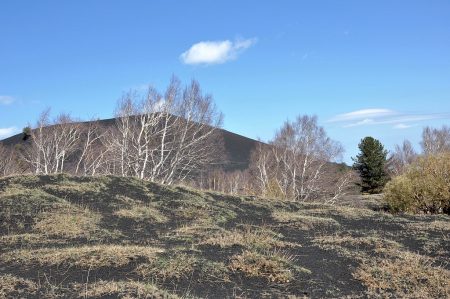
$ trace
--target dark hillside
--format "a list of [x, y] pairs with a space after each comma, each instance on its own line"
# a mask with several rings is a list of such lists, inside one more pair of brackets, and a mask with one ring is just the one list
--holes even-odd
[[448, 298], [450, 294], [450, 274], [448, 261], [450, 256], [450, 218], [446, 216], [394, 216], [381, 211], [383, 206], [375, 198], [358, 196], [348, 197], [339, 206], [260, 199], [252, 197], [236, 197], [177, 186], [170, 187], [135, 179], [110, 176], [102, 177], [75, 177], [66, 175], [30, 176], [0, 178], [0, 298], [282, 298]]
[[[244, 170], [248, 168], [250, 161], [250, 157], [252, 150], [256, 147], [259, 142], [244, 136], [233, 133], [223, 129], [219, 129], [220, 135], [222, 136], [225, 149], [225, 160], [223, 164], [223, 170]], [[13, 146], [17, 144], [23, 143], [23, 134], [17, 134], [15, 135], [0, 141], [1, 144], [8, 146]], [[115, 118], [99, 120], [99, 124], [107, 128], [115, 124]], [[82, 124], [89, 124], [89, 122], [82, 122]]]

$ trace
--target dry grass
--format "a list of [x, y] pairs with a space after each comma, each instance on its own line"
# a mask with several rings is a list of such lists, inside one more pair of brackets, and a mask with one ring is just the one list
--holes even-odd
[[190, 254], [182, 253], [177, 253], [176, 255], [163, 257], [161, 256], [157, 259], [152, 260], [150, 263], [140, 265], [136, 270], [139, 275], [147, 279], [149, 278], [165, 280], [168, 279], [178, 279], [189, 277], [194, 270], [197, 263], [197, 259], [194, 255]]
[[53, 185], [48, 185], [43, 189], [50, 192], [50, 193], [63, 194], [70, 196], [79, 197], [80, 195], [85, 196], [83, 195], [91, 194], [107, 190], [105, 184], [99, 180], [94, 181], [90, 182], [81, 182], [66, 180], [62, 180], [57, 182], [57, 184]]
[[46, 240], [41, 234], [31, 234], [25, 233], [27, 234], [21, 234], [5, 235], [0, 237], [0, 246], [1, 248], [10, 247], [14, 247], [18, 246], [23, 247], [23, 246], [40, 244]]
[[359, 236], [359, 237], [343, 234], [334, 234], [315, 238], [313, 242], [323, 249], [333, 250], [346, 257], [351, 258], [355, 258], [362, 260], [369, 257], [367, 255], [372, 253], [379, 254], [388, 254], [393, 251], [399, 250], [402, 246], [397, 242], [375, 235], [371, 236]]
[[446, 231], [448, 234], [450, 231], [450, 220], [446, 221], [442, 220], [433, 220], [435, 221], [427, 222], [423, 222], [419, 223], [415, 222], [410, 222], [406, 224], [406, 228], [415, 230], [419, 230], [424, 231], [422, 230], [442, 231]]
[[450, 271], [444, 268], [433, 266], [432, 259], [413, 253], [404, 251], [402, 252], [397, 252], [396, 256], [389, 259], [369, 259], [360, 265], [354, 274], [355, 278], [363, 282], [368, 287], [368, 295], [371, 297], [388, 298], [450, 298]]
[[[238, 271], [249, 277], [257, 277], [266, 279], [270, 282], [283, 283], [289, 283], [294, 277], [293, 258], [289, 256], [276, 251], [269, 254], [262, 254], [255, 251], [245, 250], [243, 253], [233, 256], [229, 265], [230, 270], [234, 271]], [[309, 270], [303, 269], [305, 273]]]
[[340, 234], [315, 238], [314, 242], [324, 249], [333, 250], [346, 257], [357, 261], [359, 265], [353, 275], [357, 279], [361, 281], [368, 288], [367, 293], [368, 297], [385, 298], [447, 298], [450, 294], [450, 271], [433, 264], [433, 259], [404, 250], [400, 244], [394, 241], [374, 235], [357, 237]]
[[[448, 265], [436, 266], [449, 260], [449, 216], [411, 215], [392, 215], [372, 210], [384, 208], [375, 201], [361, 200], [360, 196], [351, 197], [344, 205], [261, 200], [256, 197], [240, 198], [217, 193], [205, 193], [184, 188], [163, 186], [130, 178], [108, 177], [32, 176], [0, 180], [0, 298], [68, 298], [79, 297], [102, 298], [176, 298], [173, 292], [183, 297], [183, 292], [211, 298], [238, 297], [296, 298], [305, 294], [328, 298], [404, 297], [429, 298], [450, 298]], [[301, 268], [307, 264], [311, 271]]]
[[207, 205], [201, 202], [196, 202], [194, 198], [192, 202], [186, 201], [182, 201], [180, 206], [173, 210], [174, 215], [178, 218], [181, 218], [185, 220], [192, 220], [205, 219], [210, 218], [211, 214], [211, 208], [207, 206]]
[[383, 216], [390, 217], [391, 215], [384, 213], [373, 211], [369, 209], [363, 208], [359, 208], [346, 206], [324, 205], [322, 207], [307, 209], [299, 211], [301, 213], [305, 215], [322, 216], [336, 216], [348, 219], [356, 220], [360, 219], [364, 219], [372, 217]]
[[230, 247], [235, 245], [239, 245], [247, 248], [251, 248], [261, 250], [271, 249], [275, 247], [285, 247], [291, 245], [293, 245], [280, 240], [282, 236], [267, 228], [261, 227], [253, 227], [247, 225], [240, 229], [223, 230], [213, 235], [202, 242], [201, 244], [214, 245], [224, 248]]
[[218, 232], [224, 229], [209, 221], [211, 220], [200, 219], [199, 220], [184, 224], [183, 224], [175, 229], [168, 231], [165, 235], [161, 236], [166, 240], [172, 240], [181, 241], [192, 244], [197, 244], [209, 236], [216, 234]]
[[79, 296], [81, 298], [103, 298], [107, 297], [130, 298], [141, 298], [164, 299], [174, 299], [181, 298], [176, 295], [172, 294], [160, 289], [156, 286], [149, 283], [130, 281], [103, 281], [101, 280], [87, 285], [83, 284], [75, 286], [80, 289]]
[[17, 250], [3, 254], [0, 258], [3, 262], [24, 265], [31, 265], [36, 264], [48, 266], [75, 266], [83, 268], [90, 268], [92, 269], [104, 267], [119, 267], [124, 266], [140, 258], [142, 258], [148, 261], [154, 259], [156, 254], [164, 251], [158, 248], [143, 246], [132, 246], [110, 245], [97, 245], [95, 246], [88, 246], [64, 248], [60, 249], [56, 248], [48, 248], [32, 250]]
[[51, 212], [44, 213], [39, 216], [39, 220], [35, 223], [34, 228], [35, 231], [47, 236], [67, 238], [84, 238], [88, 239], [98, 231], [99, 231], [98, 225], [101, 220], [101, 215], [93, 212], [86, 207], [84, 208], [73, 205], [67, 205], [67, 206]]
[[272, 217], [279, 222], [288, 224], [304, 230], [308, 230], [316, 228], [324, 228], [322, 227], [331, 228], [335, 228], [340, 226], [339, 222], [331, 218], [319, 217], [315, 216], [303, 215], [304, 211], [299, 212], [276, 211], [272, 213]]
[[134, 205], [127, 209], [120, 209], [113, 213], [115, 215], [122, 218], [131, 219], [138, 222], [147, 222], [164, 223], [168, 221], [168, 218], [165, 216], [155, 208], [151, 206], [147, 205], [146, 206], [140, 205]]
[[36, 295], [38, 288], [34, 282], [21, 278], [8, 274], [6, 275], [0, 275], [0, 298], [25, 298], [28, 296], [32, 295], [32, 296]]

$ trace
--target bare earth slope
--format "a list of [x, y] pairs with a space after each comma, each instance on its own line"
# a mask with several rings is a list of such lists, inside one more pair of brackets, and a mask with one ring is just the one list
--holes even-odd
[[202, 192], [182, 187], [169, 187], [128, 178], [110, 177], [87, 178], [59, 175], [55, 176], [20, 176], [0, 179], [0, 298], [176, 298], [180, 297], [221, 298], [227, 297], [308, 298], [364, 298], [368, 297], [445, 298], [450, 296], [450, 267], [448, 263], [450, 255], [450, 218], [446, 216], [394, 216], [381, 211], [382, 204], [373, 199], [357, 196], [348, 198], [339, 206], [285, 202], [249, 197], [233, 197], [216, 193]]
[[[251, 153], [261, 142], [255, 140], [229, 131], [219, 128], [218, 131], [223, 143], [224, 156], [221, 167], [225, 170], [243, 170], [247, 169], [250, 163]], [[27, 143], [23, 141], [23, 135], [22, 133], [0, 140], [0, 144], [7, 146], [14, 146], [20, 144], [26, 145]], [[105, 130], [114, 126], [116, 121], [115, 117], [110, 119], [103, 119], [96, 122]], [[85, 122], [80, 122], [81, 125], [87, 126], [91, 123], [89, 120]], [[221, 150], [220, 144], [217, 144], [217, 150]]]

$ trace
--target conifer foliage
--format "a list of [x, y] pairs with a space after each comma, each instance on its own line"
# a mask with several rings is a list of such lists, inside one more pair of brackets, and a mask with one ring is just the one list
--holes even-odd
[[359, 173], [361, 180], [361, 188], [363, 192], [374, 193], [380, 193], [388, 180], [388, 176], [386, 171], [387, 153], [380, 141], [372, 137], [364, 137], [359, 144], [360, 153], [354, 159], [354, 169]]

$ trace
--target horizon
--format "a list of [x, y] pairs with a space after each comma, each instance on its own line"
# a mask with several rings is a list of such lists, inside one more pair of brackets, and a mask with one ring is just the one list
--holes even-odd
[[0, 34], [2, 41], [0, 54], [0, 140], [16, 134], [29, 123], [33, 125], [44, 108], [51, 107], [53, 116], [63, 111], [83, 120], [111, 118], [117, 101], [123, 93], [131, 89], [141, 90], [149, 84], [163, 91], [174, 73], [185, 85], [192, 79], [198, 80], [204, 92], [212, 94], [219, 109], [225, 116], [222, 129], [254, 139], [270, 140], [283, 123], [303, 114], [316, 115], [331, 138], [342, 143], [346, 151], [343, 161], [348, 164], [358, 151], [357, 145], [366, 135], [379, 139], [389, 151], [408, 138], [418, 151], [423, 126], [439, 127], [450, 123], [450, 5], [448, 1], [421, 2], [399, 1], [395, 2], [381, 1], [371, 4], [354, 1], [335, 2], [329, 1], [302, 2], [288, 1], [276, 4], [230, 1], [218, 3], [195, 1], [195, 5], [170, 1], [97, 2], [81, 1], [74, 2], [46, 1], [35, 3], [16, 1], [2, 4]]

